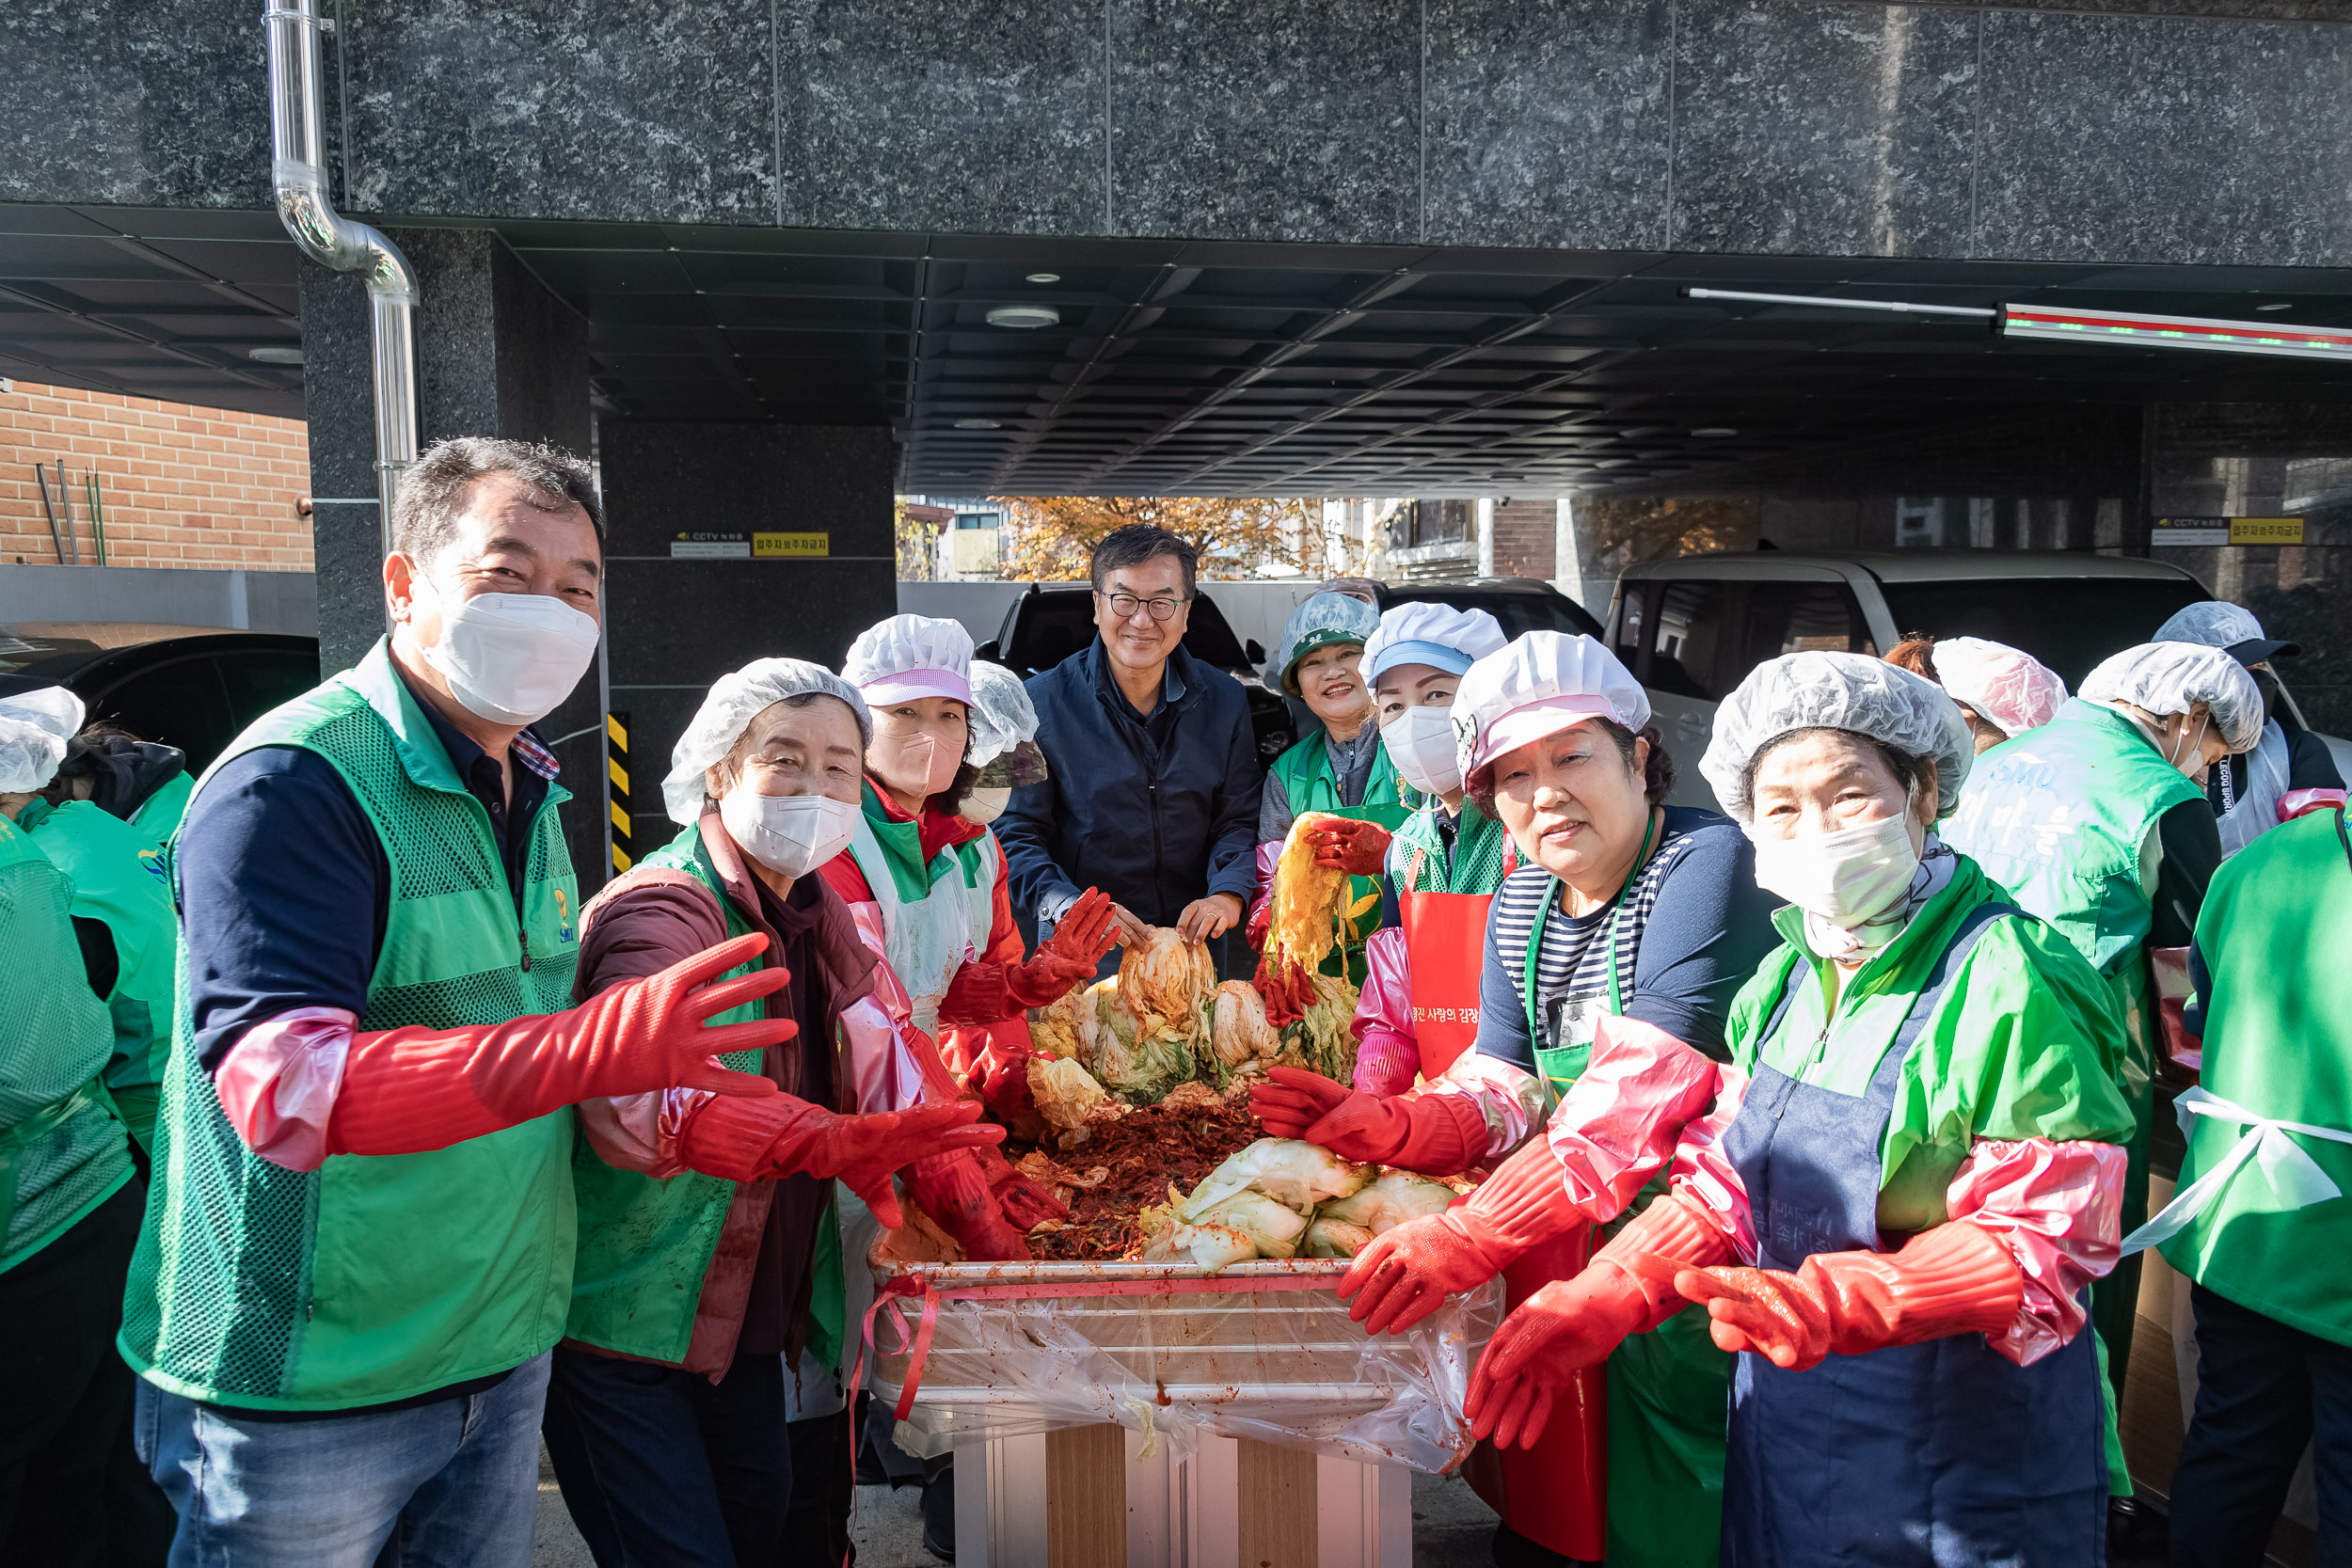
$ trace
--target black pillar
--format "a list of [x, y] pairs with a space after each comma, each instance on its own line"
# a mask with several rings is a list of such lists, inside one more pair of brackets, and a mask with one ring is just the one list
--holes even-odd
[[600, 430], [600, 457], [608, 515], [610, 703], [629, 719], [630, 847], [638, 855], [665, 842], [675, 831], [663, 815], [660, 786], [675, 742], [714, 678], [761, 657], [799, 657], [838, 669], [858, 632], [897, 612], [892, 522], [893, 458], [890, 432], [881, 427], [607, 423]]
[[[401, 230], [390, 233], [418, 274], [419, 294], [414, 327], [421, 447], [454, 435], [493, 436], [550, 443], [585, 457], [592, 448], [587, 322], [538, 284], [496, 233], [468, 230]], [[370, 309], [361, 278], [305, 261], [301, 288], [322, 670], [328, 673], [355, 663], [383, 632], [382, 552], [376, 492]], [[593, 669], [568, 701], [536, 726], [556, 747], [564, 784], [580, 799], [564, 812], [566, 834], [585, 895], [604, 880], [604, 759], [600, 672]]]

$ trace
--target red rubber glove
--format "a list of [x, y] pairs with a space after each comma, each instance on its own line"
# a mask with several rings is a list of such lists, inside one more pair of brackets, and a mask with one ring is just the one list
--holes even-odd
[[1058, 1000], [1073, 988], [1091, 981], [1103, 958], [1118, 939], [1119, 931], [1109, 898], [1096, 890], [1089, 890], [1073, 906], [1055, 932], [1028, 960], [1012, 965], [977, 961], [961, 966], [939, 1006], [944, 1023], [986, 1026]]
[[1005, 1158], [1001, 1151], [993, 1147], [974, 1151], [997, 1208], [1010, 1227], [1024, 1233], [1044, 1221], [1067, 1218], [1070, 1210], [1050, 1190], [1024, 1174]]
[[1438, 1308], [1448, 1295], [1470, 1290], [1498, 1275], [1510, 1259], [1489, 1255], [1455, 1220], [1456, 1210], [1412, 1219], [1379, 1235], [1357, 1256], [1335, 1290], [1341, 1300], [1351, 1300], [1350, 1318], [1364, 1324], [1368, 1333], [1403, 1332]]
[[968, 1259], [978, 1261], [1026, 1260], [1031, 1255], [1021, 1231], [1009, 1225], [973, 1150], [961, 1150], [918, 1162], [907, 1172], [911, 1195], [944, 1230], [959, 1243]]
[[1314, 849], [1314, 863], [1320, 866], [1341, 869], [1354, 876], [1375, 877], [1383, 874], [1391, 833], [1376, 822], [1334, 816], [1310, 830], [1306, 839]]
[[1305, 1008], [1316, 1000], [1312, 983], [1304, 969], [1294, 963], [1278, 963], [1269, 948], [1262, 957], [1252, 983], [1263, 1001], [1269, 1024], [1279, 1031], [1302, 1018]]
[[579, 1101], [684, 1086], [754, 1098], [781, 1092], [767, 1077], [725, 1069], [713, 1057], [781, 1044], [799, 1032], [788, 1018], [708, 1026], [705, 1020], [783, 990], [791, 976], [781, 964], [717, 984], [705, 984], [767, 951], [769, 938], [754, 933], [729, 941], [649, 976], [614, 987], [564, 1012], [519, 1017], [501, 1024], [445, 1029], [417, 1026], [354, 1036], [327, 1132], [328, 1153], [388, 1155], [434, 1150], [532, 1120]]
[[1740, 1267], [1686, 1269], [1675, 1275], [1675, 1290], [1708, 1307], [1715, 1344], [1728, 1352], [1753, 1349], [1784, 1370], [1803, 1370], [1817, 1365], [1829, 1354], [1852, 1354], [1967, 1332], [1998, 1333], [2015, 1320], [2022, 1297], [2023, 1275], [2012, 1257], [1989, 1233], [1964, 1221], [1921, 1231], [1895, 1254], [1857, 1251], [1815, 1255], [1794, 1273]]
[[1462, 1096], [1379, 1097], [1346, 1088], [1334, 1081], [1300, 1069], [1270, 1066], [1264, 1082], [1250, 1085], [1251, 1110], [1274, 1136], [1304, 1139], [1351, 1162], [1385, 1164], [1425, 1174], [1453, 1174], [1466, 1169], [1486, 1152], [1486, 1128], [1475, 1106]]
[[2275, 808], [2278, 820], [2282, 823], [2314, 812], [2346, 809], [2348, 800], [2352, 799], [2344, 788], [2311, 787], [2285, 792]]
[[982, 1107], [967, 1101], [919, 1105], [904, 1112], [839, 1116], [791, 1095], [780, 1094], [760, 1100], [717, 1099], [707, 1102], [687, 1120], [679, 1137], [678, 1159], [693, 1170], [739, 1182], [797, 1175], [839, 1179], [866, 1201], [885, 1228], [896, 1229], [904, 1222], [891, 1182], [892, 1173], [923, 1159], [957, 1149], [992, 1148], [1004, 1137], [1004, 1128], [975, 1124]]
[[1510, 1313], [1480, 1356], [1464, 1405], [1476, 1437], [1492, 1438], [1498, 1448], [1535, 1445], [1554, 1405], [1579, 1371], [1602, 1362], [1627, 1336], [1654, 1327], [1686, 1305], [1668, 1282], [1679, 1265], [1708, 1263], [1730, 1256], [1730, 1241], [1696, 1204], [1672, 1192], [1630, 1221], [1575, 1278], [1546, 1284]]

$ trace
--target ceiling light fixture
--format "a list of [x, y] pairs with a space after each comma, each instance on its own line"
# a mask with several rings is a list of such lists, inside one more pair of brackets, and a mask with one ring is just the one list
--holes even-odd
[[983, 419], [961, 419], [954, 421], [954, 428], [961, 430], [994, 430], [1000, 428], [998, 421]]
[[2271, 312], [2285, 310], [2292, 308], [2291, 302], [2279, 302], [2263, 304], [2256, 307], [2259, 311]]
[[1026, 281], [1036, 284], [1044, 285], [1056, 283], [1061, 280], [1060, 275], [1050, 272], [1037, 272], [1026, 275]]
[[1058, 310], [1052, 307], [1038, 305], [1011, 305], [993, 308], [987, 310], [985, 318], [989, 325], [1014, 329], [1035, 329], [1057, 325], [1060, 319]]
[[1737, 436], [1740, 433], [1735, 427], [1709, 426], [1692, 429], [1691, 436], [1695, 438], [1725, 438]]
[[299, 367], [305, 363], [304, 350], [299, 346], [265, 346], [248, 349], [247, 357], [254, 361], [266, 364]]

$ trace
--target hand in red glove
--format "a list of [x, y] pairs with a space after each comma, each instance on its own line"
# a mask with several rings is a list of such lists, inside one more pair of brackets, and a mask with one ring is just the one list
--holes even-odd
[[1466, 1168], [1486, 1152], [1485, 1123], [1474, 1106], [1460, 1096], [1379, 1097], [1345, 1088], [1336, 1082], [1303, 1069], [1276, 1066], [1269, 1068], [1266, 1082], [1250, 1085], [1251, 1110], [1275, 1136], [1302, 1138], [1351, 1162], [1385, 1164], [1429, 1174], [1453, 1174]]
[[1048, 1188], [1037, 1182], [1006, 1160], [1001, 1151], [993, 1148], [975, 1152], [993, 1196], [1009, 1226], [1025, 1233], [1044, 1221], [1065, 1219], [1070, 1211]]
[[1340, 869], [1355, 876], [1376, 877], [1383, 873], [1391, 834], [1375, 821], [1333, 817], [1313, 826], [1305, 836], [1314, 851], [1314, 863], [1320, 866]]
[[2022, 1274], [2012, 1257], [1987, 1232], [1963, 1221], [1921, 1231], [1895, 1254], [1857, 1251], [1815, 1255], [1793, 1273], [1737, 1266], [1682, 1270], [1674, 1277], [1677, 1291], [1708, 1308], [1713, 1340], [1724, 1351], [1755, 1350], [1784, 1370], [1803, 1370], [1819, 1364], [1829, 1353], [1851, 1354], [1966, 1332], [1999, 1333], [2015, 1320], [2022, 1296]]
[[1008, 1223], [974, 1152], [961, 1150], [919, 1162], [907, 1172], [911, 1194], [941, 1228], [959, 1243], [968, 1259], [978, 1261], [1023, 1260], [1032, 1256], [1020, 1231]]
[[1690, 1201], [1672, 1192], [1637, 1215], [1572, 1279], [1546, 1284], [1509, 1314], [1481, 1355], [1464, 1405], [1476, 1437], [1491, 1437], [1498, 1447], [1535, 1445], [1556, 1402], [1581, 1370], [1600, 1364], [1628, 1335], [1653, 1327], [1685, 1305], [1668, 1282], [1679, 1263], [1708, 1263], [1730, 1255], [1729, 1239]]
[[707, 1025], [707, 1019], [783, 990], [791, 976], [781, 964], [714, 985], [714, 977], [755, 959], [771, 942], [755, 932], [720, 944], [657, 974], [612, 988], [564, 1012], [519, 1017], [501, 1024], [446, 1028], [416, 1026], [354, 1036], [328, 1130], [328, 1152], [384, 1155], [433, 1150], [528, 1121], [579, 1101], [683, 1086], [756, 1098], [780, 1092], [768, 1078], [723, 1069], [715, 1056], [781, 1044], [799, 1032], [788, 1018]]
[[1341, 1300], [1352, 1300], [1350, 1319], [1364, 1323], [1367, 1333], [1403, 1332], [1438, 1308], [1446, 1296], [1474, 1288], [1499, 1274], [1509, 1259], [1491, 1256], [1454, 1220], [1455, 1211], [1412, 1219], [1379, 1235], [1358, 1255], [1335, 1290]]
[[680, 1138], [680, 1157], [691, 1169], [736, 1181], [772, 1179], [797, 1174], [840, 1179], [865, 1200], [886, 1229], [903, 1224], [891, 1180], [893, 1172], [928, 1158], [959, 1149], [990, 1150], [1006, 1135], [1003, 1127], [975, 1124], [983, 1108], [968, 1101], [923, 1104], [902, 1112], [840, 1116], [791, 1096], [780, 1094], [757, 1101], [715, 1100], [703, 1105], [687, 1122]]
[[1119, 939], [1120, 929], [1110, 899], [1097, 889], [1089, 889], [1071, 908], [1030, 959], [1010, 969], [1006, 980], [1012, 999], [1023, 1008], [1042, 1006], [1059, 999], [1074, 987], [1091, 981], [1104, 958]]
[[1300, 965], [1277, 961], [1270, 947], [1262, 957], [1252, 983], [1263, 1001], [1269, 1024], [1279, 1030], [1302, 1018], [1306, 1007], [1312, 1005], [1316, 998], [1311, 978]]

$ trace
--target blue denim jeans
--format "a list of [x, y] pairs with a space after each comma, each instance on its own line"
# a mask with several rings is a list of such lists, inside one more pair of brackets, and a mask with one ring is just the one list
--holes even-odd
[[550, 1361], [543, 1353], [485, 1392], [394, 1412], [294, 1421], [255, 1421], [140, 1384], [137, 1432], [139, 1452], [179, 1514], [170, 1568], [530, 1568], [537, 1504], [538, 1434]]

